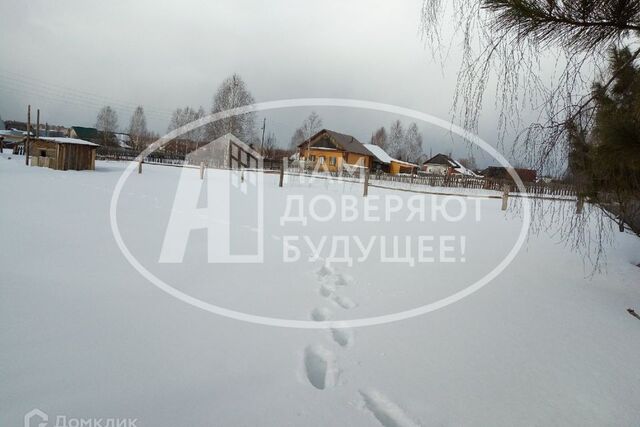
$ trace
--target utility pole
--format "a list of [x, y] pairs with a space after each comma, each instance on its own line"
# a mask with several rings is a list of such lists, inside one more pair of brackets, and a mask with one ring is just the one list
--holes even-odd
[[263, 121], [262, 132], [262, 136], [260, 150], [260, 154], [262, 157], [263, 153], [263, 148], [265, 132], [266, 124], [266, 118], [264, 118]]
[[36, 135], [36, 139], [39, 139], [40, 135], [40, 111], [41, 110], [37, 109], [37, 118]]
[[27, 132], [27, 138], [26, 138], [24, 151], [25, 157], [25, 165], [28, 166], [29, 164], [29, 146], [30, 134], [31, 112], [31, 107], [32, 106], [28, 105]]

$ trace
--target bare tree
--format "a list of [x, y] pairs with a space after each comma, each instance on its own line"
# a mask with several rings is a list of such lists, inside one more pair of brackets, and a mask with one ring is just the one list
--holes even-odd
[[135, 110], [131, 117], [129, 126], [128, 131], [130, 138], [133, 144], [134, 148], [140, 150], [142, 147], [143, 142], [147, 139], [148, 133], [145, 113], [142, 106], [138, 106]]
[[307, 153], [305, 157], [308, 159], [310, 147], [311, 139], [322, 127], [322, 120], [318, 114], [313, 110], [308, 117], [303, 121], [301, 128], [302, 134], [307, 144]]
[[388, 142], [387, 152], [391, 157], [398, 158], [403, 155], [405, 139], [404, 129], [402, 124], [400, 120], [395, 120], [390, 127]]
[[387, 134], [386, 130], [383, 126], [376, 130], [373, 134], [371, 138], [371, 144], [376, 145], [380, 147], [384, 150], [386, 150], [388, 145]]
[[404, 142], [403, 152], [401, 157], [405, 160], [411, 162], [417, 162], [423, 153], [423, 139], [415, 122], [412, 122], [405, 133]]
[[118, 129], [118, 117], [116, 111], [109, 106], [104, 106], [99, 112], [97, 117], [96, 126], [95, 124], [97, 130], [102, 133], [102, 138], [104, 145], [113, 145], [114, 134]]
[[[177, 108], [172, 114], [168, 127], [168, 133], [199, 119], [204, 116], [204, 109], [201, 107], [197, 110], [191, 107], [187, 106], [183, 108]], [[190, 131], [181, 136], [181, 138], [188, 139], [196, 139], [198, 134], [197, 130]]]
[[[197, 110], [191, 107], [187, 106], [183, 108], [177, 108], [172, 114], [167, 130], [169, 132], [182, 127], [203, 117], [205, 113], [203, 108], [201, 107]], [[176, 145], [180, 143], [183, 147], [185, 154], [192, 148], [197, 148], [204, 138], [203, 134], [204, 128], [200, 127], [184, 133], [177, 138]]]
[[290, 145], [290, 149], [296, 151], [298, 150], [299, 145], [303, 143], [305, 140], [304, 133], [302, 129], [303, 128], [297, 128], [291, 138]]
[[[230, 77], [225, 79], [219, 87], [214, 97], [212, 109], [212, 113], [215, 113], [253, 104], [255, 102], [245, 83], [239, 75], [235, 73]], [[255, 143], [257, 139], [255, 124], [256, 113], [245, 113], [247, 114], [238, 115], [220, 120], [211, 124], [208, 129], [210, 139], [215, 139], [228, 133], [232, 133], [246, 143]]]
[[265, 158], [273, 158], [277, 145], [277, 139], [274, 133], [270, 132], [267, 136], [264, 142], [261, 155]]
[[459, 163], [466, 168], [473, 171], [477, 170], [477, 165], [474, 157], [471, 157], [467, 158], [463, 158], [458, 160], [458, 164]]

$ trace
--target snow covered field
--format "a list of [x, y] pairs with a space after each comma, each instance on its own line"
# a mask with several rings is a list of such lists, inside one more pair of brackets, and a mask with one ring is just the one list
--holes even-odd
[[[616, 232], [607, 251], [607, 268], [593, 276], [578, 252], [560, 244], [553, 228], [531, 236], [506, 270], [481, 290], [448, 307], [407, 320], [372, 327], [311, 330], [273, 327], [238, 321], [197, 309], [161, 291], [138, 273], [120, 252], [110, 229], [109, 208], [113, 191], [126, 163], [98, 162], [95, 172], [65, 172], [25, 167], [22, 156], [0, 155], [0, 426], [23, 425], [24, 414], [37, 407], [49, 415], [49, 426], [57, 418], [135, 418], [138, 426], [325, 425], [375, 426], [448, 425], [633, 425], [640, 424], [640, 323], [625, 310], [640, 307], [640, 239]], [[196, 298], [233, 310], [261, 316], [310, 321], [362, 319], [407, 310], [439, 300], [462, 289], [489, 272], [512, 249], [522, 225], [520, 214], [500, 212], [500, 200], [485, 200], [480, 204], [481, 222], [469, 219], [453, 223], [409, 221], [400, 216], [388, 222], [280, 223], [289, 195], [361, 196], [361, 184], [323, 183], [277, 186], [277, 175], [265, 175], [264, 264], [209, 264], [205, 232], [193, 232], [182, 264], [157, 264], [181, 171], [180, 168], [145, 165], [142, 175], [133, 174], [125, 184], [118, 207], [118, 222], [124, 242], [140, 262], [162, 279]], [[339, 262], [323, 269], [323, 260], [307, 261], [311, 251], [298, 241], [304, 259], [289, 263], [283, 262], [283, 240], [288, 236], [305, 236], [317, 244], [329, 229], [331, 235], [373, 236], [410, 235], [465, 235], [465, 247], [455, 263], [382, 263], [375, 256], [351, 266]], [[235, 251], [243, 252], [256, 231], [246, 224], [231, 232]], [[406, 201], [411, 194], [370, 187], [370, 196], [397, 194]], [[252, 222], [250, 212], [240, 210], [240, 221]]]

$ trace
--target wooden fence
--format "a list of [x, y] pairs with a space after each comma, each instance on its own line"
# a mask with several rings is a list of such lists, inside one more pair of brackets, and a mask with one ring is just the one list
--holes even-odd
[[[101, 147], [103, 146], [97, 148], [96, 159], [99, 160], [124, 161], [134, 161], [140, 153], [134, 150], [121, 149], [112, 147]], [[145, 157], [144, 163], [175, 165], [184, 163], [185, 159], [184, 155], [164, 153], [156, 151]]]
[[[517, 185], [511, 180], [504, 180], [485, 178], [479, 178], [463, 176], [418, 175], [393, 175], [382, 173], [371, 174], [371, 179], [374, 180], [433, 187], [472, 189], [493, 190], [501, 193], [506, 185], [511, 193], [519, 193], [521, 192]], [[577, 196], [577, 192], [574, 186], [566, 184], [537, 182], [539, 183], [524, 182], [525, 193], [532, 196], [545, 196], [562, 198], [566, 197], [568, 198]]]
[[[502, 193], [506, 185], [509, 189], [509, 194], [516, 195], [522, 192], [512, 180], [506, 180], [460, 176], [450, 176], [417, 174], [411, 175], [406, 174], [392, 175], [387, 173], [377, 172], [369, 174], [372, 185], [388, 187], [384, 183], [395, 183], [387, 188], [393, 188], [395, 184], [401, 184], [406, 190], [406, 185], [417, 190], [420, 186], [425, 187], [455, 188], [466, 189], [488, 190]], [[525, 193], [529, 196], [562, 199], [577, 198], [577, 192], [573, 185], [557, 183], [524, 182]], [[346, 177], [354, 179], [364, 178], [367, 168], [355, 168], [347, 174], [333, 171], [316, 171], [312, 168], [304, 168], [296, 164], [288, 164], [284, 173], [290, 175], [333, 177], [333, 178]], [[97, 160], [134, 161], [140, 153], [133, 150], [128, 150], [109, 147], [99, 147], [97, 151]], [[184, 155], [155, 152], [144, 158], [144, 163], [171, 165], [183, 164], [185, 159]], [[274, 159], [263, 159], [263, 171], [278, 171], [282, 165], [282, 160]]]

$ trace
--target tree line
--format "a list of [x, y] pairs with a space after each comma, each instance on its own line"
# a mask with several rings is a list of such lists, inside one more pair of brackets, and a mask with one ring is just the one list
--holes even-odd
[[[255, 113], [248, 113], [222, 119], [187, 132], [165, 146], [166, 150], [184, 154], [195, 149], [202, 143], [213, 140], [228, 133], [232, 133], [258, 150], [261, 149], [264, 156], [268, 158], [273, 156], [277, 153], [282, 154], [296, 152], [300, 144], [311, 139], [323, 126], [322, 118], [314, 110], [293, 133], [288, 151], [279, 147], [276, 135], [272, 132], [267, 133], [263, 138], [258, 136]], [[423, 154], [423, 138], [416, 123], [412, 122], [407, 127], [398, 119], [391, 123], [388, 133], [384, 126], [373, 132], [369, 143], [382, 147], [391, 157], [404, 161], [418, 162]], [[255, 100], [243, 79], [237, 73], [222, 81], [214, 95], [210, 113], [216, 113], [252, 104]], [[161, 136], [149, 130], [143, 106], [137, 106], [123, 132], [129, 135], [132, 147], [140, 151]], [[111, 106], [104, 106], [98, 114], [95, 127], [100, 133], [103, 145], [117, 145], [114, 135], [120, 129], [117, 112]], [[167, 126], [168, 133], [208, 115], [202, 106], [197, 108], [186, 106], [174, 110]]]
[[[174, 147], [181, 144], [190, 150], [206, 141], [211, 141], [227, 133], [232, 133], [244, 141], [255, 146], [260, 143], [255, 126], [256, 113], [247, 113], [222, 119], [210, 124], [187, 132], [183, 134], [173, 142]], [[241, 77], [236, 73], [222, 82], [214, 95], [210, 113], [216, 113], [252, 104], [254, 99]], [[128, 134], [134, 149], [140, 150], [159, 138], [159, 134], [149, 130], [143, 106], [138, 106], [134, 111], [124, 132]], [[105, 106], [98, 113], [95, 126], [100, 133], [103, 145], [116, 145], [115, 135], [120, 129], [118, 114], [111, 106]], [[174, 109], [166, 131], [170, 132], [201, 118], [208, 114], [202, 106], [196, 108], [189, 106]], [[275, 135], [269, 134], [264, 144], [275, 148]]]

